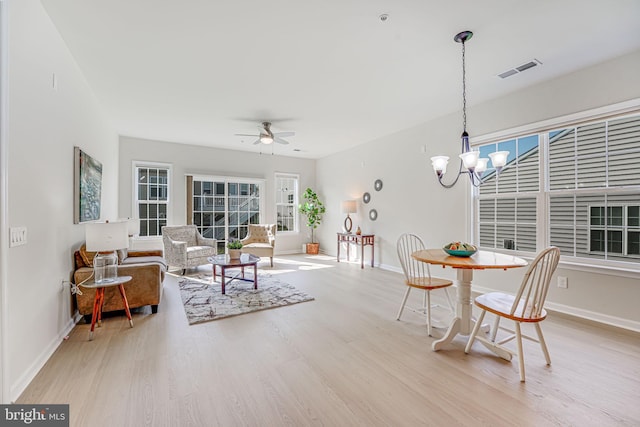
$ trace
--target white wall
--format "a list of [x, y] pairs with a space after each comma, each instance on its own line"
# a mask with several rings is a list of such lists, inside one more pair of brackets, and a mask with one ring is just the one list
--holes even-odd
[[[339, 230], [344, 219], [339, 209], [340, 200], [358, 198], [360, 206], [353, 225], [361, 224], [363, 231], [376, 233], [377, 261], [393, 269], [399, 268], [395, 247], [396, 240], [402, 232], [409, 231], [422, 235], [428, 245], [437, 247], [452, 240], [469, 240], [469, 187], [467, 182], [458, 183], [453, 189], [445, 190], [438, 185], [428, 157], [441, 153], [454, 158], [459, 154], [459, 135], [461, 131], [461, 113], [455, 113], [320, 160], [317, 164], [318, 191], [329, 207], [325, 223], [317, 230], [321, 245], [327, 253], [336, 254], [335, 232]], [[637, 73], [640, 68], [640, 51], [521, 91], [517, 93], [470, 108], [468, 112], [468, 128], [471, 134], [478, 136], [633, 99], [640, 98], [640, 86], [637, 81]], [[640, 311], [636, 308], [640, 296], [640, 282], [636, 279], [562, 269], [557, 273], [569, 278], [569, 289], [551, 288], [549, 306], [593, 319], [640, 330]], [[474, 289], [511, 289], [520, 282], [522, 272], [478, 272], [474, 278]], [[378, 209], [378, 221], [367, 220], [366, 213], [370, 208]], [[361, 197], [364, 191], [370, 192], [373, 198], [368, 205], [363, 205]], [[376, 178], [382, 179], [385, 185], [379, 193], [372, 186]], [[438, 274], [453, 278], [452, 269], [438, 270]], [[426, 144], [426, 153], [421, 151]]]
[[[5, 287], [8, 310], [7, 356], [9, 396], [2, 396], [5, 401], [15, 400], [73, 326], [69, 287], [62, 289], [61, 280], [69, 280], [73, 269], [73, 252], [84, 239], [84, 225], [73, 225], [73, 146], [78, 146], [103, 163], [102, 218], [114, 218], [117, 212], [117, 135], [104, 118], [96, 101], [83, 76], [38, 0], [13, 0], [8, 3], [8, 119], [6, 131], [6, 147], [8, 155], [8, 205], [2, 207], [9, 227], [25, 226], [28, 231], [28, 244], [8, 249]], [[58, 82], [57, 91], [51, 87], [54, 72]]]
[[[170, 225], [186, 224], [186, 174], [244, 177], [265, 179], [265, 223], [275, 223], [276, 219], [274, 176], [276, 172], [299, 174], [300, 178], [299, 184], [301, 193], [306, 187], [314, 185], [315, 171], [315, 161], [268, 154], [262, 154], [198, 146], [140, 139], [128, 137], [120, 137], [120, 171], [119, 178], [120, 216], [125, 217], [135, 216], [132, 210], [133, 193], [132, 180], [133, 174], [132, 170], [134, 161], [146, 161], [172, 164], [172, 179], [170, 185]], [[301, 246], [306, 240], [307, 227], [301, 226], [301, 233], [279, 233], [276, 242], [276, 253], [299, 253]], [[158, 247], [162, 247], [161, 240]]]

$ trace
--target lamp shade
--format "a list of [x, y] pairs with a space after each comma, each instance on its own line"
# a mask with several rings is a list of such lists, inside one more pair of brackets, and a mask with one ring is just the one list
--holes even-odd
[[140, 231], [140, 220], [136, 218], [124, 218], [122, 219], [118, 219], [118, 222], [127, 222], [128, 237], [139, 235]]
[[354, 200], [347, 200], [342, 202], [342, 212], [347, 214], [352, 213], [356, 213], [357, 211], [356, 201]]
[[113, 251], [124, 248], [128, 248], [129, 244], [128, 233], [128, 221], [119, 221], [115, 222], [95, 223], [88, 223], [85, 230], [86, 236], [86, 247], [88, 251], [102, 252]]
[[448, 165], [449, 157], [447, 156], [434, 156], [432, 157], [431, 158], [432, 164], [435, 172], [439, 174], [443, 174], [446, 173], [447, 163]]
[[493, 167], [497, 169], [500, 169], [506, 165], [509, 153], [508, 151], [496, 151], [498, 152], [490, 153], [489, 155], [491, 159]]
[[475, 168], [475, 172], [478, 174], [481, 174], [486, 171], [489, 159], [487, 158], [480, 158], [477, 160], [477, 164]]

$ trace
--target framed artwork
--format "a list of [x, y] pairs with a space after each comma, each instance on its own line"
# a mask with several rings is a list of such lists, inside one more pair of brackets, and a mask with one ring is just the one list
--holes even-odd
[[102, 164], [82, 150], [78, 147], [74, 147], [74, 222], [75, 224], [91, 221], [95, 221], [100, 218], [101, 200]]

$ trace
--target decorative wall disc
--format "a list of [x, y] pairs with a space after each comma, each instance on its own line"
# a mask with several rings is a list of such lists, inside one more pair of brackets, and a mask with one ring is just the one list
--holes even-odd
[[378, 215], [377, 210], [375, 209], [371, 209], [369, 212], [369, 216], [370, 220], [375, 221], [377, 219]]
[[370, 193], [366, 192], [363, 195], [363, 201], [365, 204], [370, 202], [371, 198]]
[[377, 179], [374, 184], [374, 187], [376, 191], [380, 191], [383, 187], [383, 183], [381, 179]]

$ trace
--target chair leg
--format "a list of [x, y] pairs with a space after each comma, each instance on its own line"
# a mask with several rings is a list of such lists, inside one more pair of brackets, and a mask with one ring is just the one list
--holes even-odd
[[407, 299], [411, 290], [411, 286], [407, 286], [407, 290], [406, 291], [399, 310], [396, 320], [400, 320], [401, 315], [405, 306]]
[[535, 322], [535, 326], [540, 344], [546, 359], [547, 365], [551, 365], [551, 361], [547, 346], [545, 341], [543, 335], [540, 324]]
[[486, 312], [487, 311], [483, 310], [482, 311], [478, 319], [477, 319], [473, 329], [466, 345], [465, 348], [464, 352], [468, 354], [472, 346], [476, 336], [480, 329]]
[[494, 321], [494, 323], [491, 329], [490, 341], [494, 343], [495, 343], [495, 341], [498, 329], [499, 329], [500, 318], [501, 317], [496, 315], [496, 317]]
[[425, 291], [426, 297], [426, 313], [427, 328], [428, 336], [432, 336], [431, 315], [431, 306], [430, 295], [430, 291]]
[[519, 365], [520, 381], [525, 383], [525, 373], [524, 360], [521, 329], [519, 322], [515, 322], [515, 329], [517, 340], [517, 347], [518, 351]]

